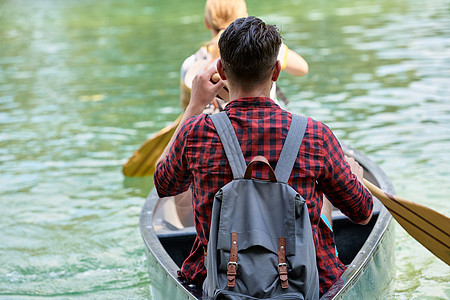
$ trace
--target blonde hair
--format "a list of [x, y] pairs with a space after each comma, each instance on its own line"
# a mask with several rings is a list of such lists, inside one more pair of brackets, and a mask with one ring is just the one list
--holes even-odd
[[219, 51], [217, 43], [220, 36], [224, 29], [235, 20], [239, 18], [248, 16], [245, 0], [207, 0], [205, 8], [205, 20], [208, 22], [212, 29], [216, 30], [218, 32], [217, 36], [207, 43], [206, 44], [207, 52], [211, 54], [213, 58], [219, 58]]
[[247, 17], [247, 9], [246, 5], [245, 0], [207, 0], [205, 8], [205, 16], [206, 20], [210, 25], [213, 28], [218, 31], [223, 30], [231, 23], [238, 18]]

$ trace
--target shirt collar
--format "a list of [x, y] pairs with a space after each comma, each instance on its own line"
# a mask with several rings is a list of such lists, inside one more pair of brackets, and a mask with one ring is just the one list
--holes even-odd
[[244, 97], [246, 98], [241, 98], [235, 99], [231, 101], [225, 106], [225, 110], [239, 109], [244, 108], [262, 108], [275, 107], [279, 108], [279, 106], [271, 99], [267, 97]]

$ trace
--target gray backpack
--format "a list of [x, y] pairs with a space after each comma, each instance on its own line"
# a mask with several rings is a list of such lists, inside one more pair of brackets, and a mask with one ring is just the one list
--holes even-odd
[[[307, 206], [305, 201], [287, 182], [298, 154], [307, 123], [307, 118], [294, 115], [280, 156], [274, 172], [264, 156], [257, 156], [246, 166], [243, 154], [231, 123], [226, 112], [210, 116], [216, 128], [232, 170], [234, 179], [218, 191], [214, 199], [209, 239], [206, 260], [207, 276], [203, 285], [204, 297], [218, 299], [319, 299], [319, 283], [315, 249]], [[257, 161], [268, 165], [270, 182], [251, 178], [253, 166]]]

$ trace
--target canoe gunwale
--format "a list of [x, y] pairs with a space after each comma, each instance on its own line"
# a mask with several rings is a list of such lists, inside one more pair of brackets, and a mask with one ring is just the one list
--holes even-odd
[[[370, 236], [364, 244], [360, 251], [338, 280], [321, 298], [321, 300], [330, 299], [341, 299], [359, 280], [371, 263], [372, 258], [375, 256], [383, 243], [383, 239], [385, 239], [387, 230], [391, 223], [392, 216], [389, 213], [386, 208], [383, 207], [378, 218], [382, 220], [376, 223]], [[379, 224], [383, 224], [385, 226], [379, 226]]]
[[[346, 270], [330, 289], [320, 299], [338, 299], [344, 297], [347, 292], [351, 289], [360, 278], [371, 263], [372, 259], [377, 253], [383, 243], [389, 228], [392, 224], [392, 217], [388, 210], [383, 206], [382, 206], [377, 220], [368, 238], [359, 252], [352, 261]], [[344, 152], [349, 155], [355, 158], [361, 166], [370, 171], [379, 187], [383, 190], [391, 194], [395, 194], [394, 187], [382, 169], [371, 160], [358, 151], [351, 148], [349, 146], [343, 145]]]
[[178, 280], [177, 272], [179, 268], [171, 258], [159, 240], [157, 234], [153, 229], [152, 218], [153, 212], [156, 205], [158, 196], [155, 188], [149, 194], [141, 211], [140, 218], [140, 227], [141, 235], [146, 246], [147, 254], [150, 254], [160, 267], [164, 269], [167, 274], [169, 274], [173, 284], [182, 289], [186, 295], [190, 295], [192, 291]]

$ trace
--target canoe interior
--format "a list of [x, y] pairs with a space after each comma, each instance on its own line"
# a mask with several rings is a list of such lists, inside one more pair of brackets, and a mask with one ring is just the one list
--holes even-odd
[[[345, 264], [350, 264], [353, 259], [360, 250], [370, 234], [379, 214], [379, 210], [375, 212], [373, 217], [369, 224], [363, 226], [352, 223], [346, 217], [339, 217], [333, 218], [333, 228], [335, 235], [335, 239], [341, 261]], [[180, 267], [189, 254], [196, 235], [194, 231], [181, 231], [183, 232], [162, 233], [158, 234], [159, 240], [169, 255], [178, 266]]]
[[[350, 264], [361, 249], [368, 238], [380, 214], [381, 205], [376, 199], [374, 210], [374, 214], [369, 224], [364, 226], [353, 223], [346, 217], [338, 211], [333, 211], [332, 215], [333, 219], [333, 230], [335, 234], [335, 239], [340, 259], [346, 265]], [[165, 250], [178, 267], [181, 267], [182, 263], [189, 256], [196, 234], [193, 227], [184, 228], [180, 230], [174, 228], [167, 222], [158, 232], [157, 237]], [[192, 288], [192, 284], [190, 289], [196, 298], [201, 298], [201, 291], [200, 287]], [[366, 172], [366, 177], [371, 177], [370, 173]], [[370, 179], [376, 183], [375, 178]]]

